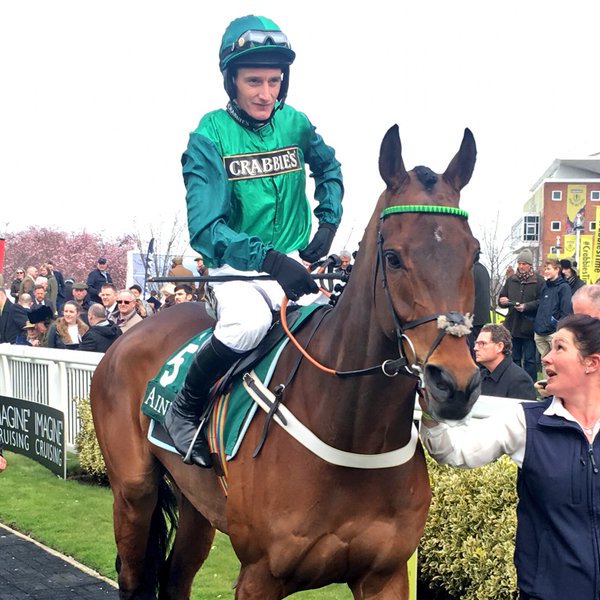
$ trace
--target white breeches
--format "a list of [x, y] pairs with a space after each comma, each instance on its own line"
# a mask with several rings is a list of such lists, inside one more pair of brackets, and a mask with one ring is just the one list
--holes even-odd
[[[229, 348], [240, 353], [249, 351], [256, 347], [264, 337], [272, 323], [272, 311], [280, 308], [284, 294], [280, 285], [274, 280], [211, 282], [212, 293], [207, 293], [207, 311], [215, 317], [217, 321], [214, 332], [215, 337]], [[238, 275], [249, 276], [259, 274], [255, 271], [239, 271], [227, 265], [209, 270], [210, 275]], [[298, 303], [304, 305], [320, 300], [321, 293], [300, 298]], [[290, 253], [291, 258], [299, 260], [297, 253]], [[209, 297], [214, 293], [215, 306]]]

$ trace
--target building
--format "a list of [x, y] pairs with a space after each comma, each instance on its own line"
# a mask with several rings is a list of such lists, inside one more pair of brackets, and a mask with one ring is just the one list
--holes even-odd
[[579, 274], [586, 282], [595, 281], [600, 275], [600, 240], [596, 240], [600, 232], [600, 153], [581, 159], [555, 159], [531, 189], [532, 195], [524, 204], [523, 215], [513, 227], [511, 233], [511, 244], [516, 253], [525, 247], [532, 248], [537, 268], [547, 257], [566, 258], [577, 261]]

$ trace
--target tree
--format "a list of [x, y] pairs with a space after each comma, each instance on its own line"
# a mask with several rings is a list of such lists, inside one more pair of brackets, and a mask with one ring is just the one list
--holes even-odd
[[[494, 223], [489, 227], [484, 228], [480, 241], [480, 245], [482, 254], [481, 258], [481, 262], [485, 264], [488, 269], [490, 276], [490, 298], [493, 306], [496, 306], [498, 295], [505, 281], [507, 268], [513, 263], [515, 258], [510, 242], [510, 234], [499, 241], [498, 236], [498, 231], [499, 213]], [[494, 321], [496, 320], [496, 312], [493, 311]]]
[[96, 267], [97, 260], [101, 255], [107, 258], [109, 271], [117, 287], [125, 287], [127, 268], [127, 251], [133, 249], [133, 239], [128, 235], [110, 240], [102, 237], [98, 234], [85, 231], [75, 233], [33, 226], [22, 231], [6, 235], [6, 246], [4, 267], [5, 283], [9, 285], [17, 268], [32, 266], [39, 267], [48, 260], [52, 260], [56, 269], [62, 272], [65, 278], [71, 278], [75, 281], [85, 281], [89, 272]]

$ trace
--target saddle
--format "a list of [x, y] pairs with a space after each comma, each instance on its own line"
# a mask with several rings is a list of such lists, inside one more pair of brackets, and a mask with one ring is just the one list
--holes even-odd
[[[273, 372], [281, 346], [288, 341], [277, 312], [269, 330], [258, 347], [238, 360], [215, 385], [212, 390], [206, 421], [207, 437], [212, 451], [219, 455], [221, 465], [234, 456], [246, 430], [254, 414], [256, 405], [241, 383], [242, 376], [252, 370], [264, 377], [267, 372]], [[148, 383], [141, 407], [142, 413], [152, 418], [148, 434], [149, 441], [156, 445], [176, 453], [170, 437], [162, 425], [164, 417], [179, 388], [182, 384], [194, 354], [211, 334], [212, 330], [206, 330], [189, 339], [172, 354]], [[290, 331], [297, 331], [305, 320], [317, 310], [331, 309], [324, 305], [312, 304], [308, 306], [292, 306], [286, 312], [287, 325]]]

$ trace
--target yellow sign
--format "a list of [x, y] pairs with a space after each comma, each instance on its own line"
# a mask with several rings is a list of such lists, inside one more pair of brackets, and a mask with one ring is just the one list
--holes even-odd
[[577, 235], [571, 234], [563, 236], [563, 242], [564, 246], [563, 251], [560, 258], [570, 258], [575, 256], [576, 236]]
[[580, 235], [579, 258], [579, 262], [577, 268], [578, 273], [581, 279], [589, 284], [593, 277], [593, 240], [594, 236], [590, 234], [585, 235]]
[[596, 228], [593, 236], [594, 238], [593, 260], [592, 269], [592, 277], [590, 283], [595, 282], [600, 276], [600, 206], [596, 206], [595, 223]]

